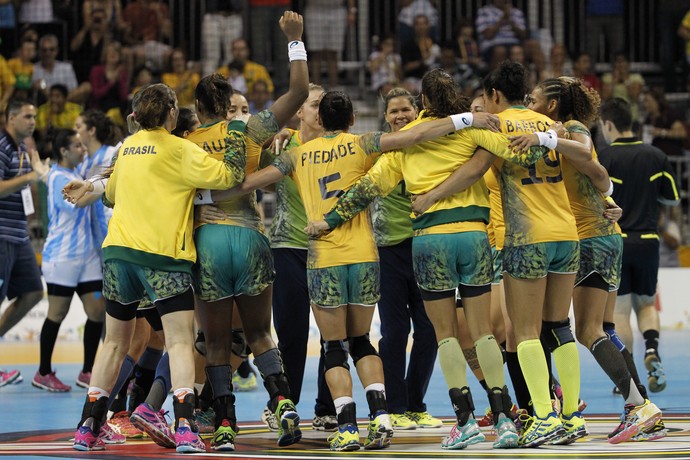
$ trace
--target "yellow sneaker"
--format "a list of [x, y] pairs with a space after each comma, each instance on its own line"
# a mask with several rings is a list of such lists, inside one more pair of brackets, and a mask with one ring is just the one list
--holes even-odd
[[426, 411], [422, 412], [417, 412], [407, 411], [405, 414], [409, 419], [415, 422], [418, 427], [423, 428], [438, 428], [442, 427], [443, 423], [441, 420], [432, 416]]
[[520, 418], [522, 425], [520, 436], [517, 444], [521, 447], [536, 447], [553, 440], [561, 438], [565, 433], [565, 429], [560, 419], [556, 413], [552, 412], [543, 419], [525, 414], [521, 415]]
[[417, 428], [417, 424], [412, 420], [405, 414], [389, 414], [392, 426], [394, 430], [414, 430]]
[[380, 410], [374, 418], [370, 420], [368, 427], [368, 436], [364, 443], [364, 448], [368, 450], [381, 449], [388, 447], [390, 445], [393, 434], [393, 430], [389, 414]]
[[254, 373], [250, 373], [248, 377], [246, 378], [241, 377], [237, 372], [235, 372], [232, 379], [233, 387], [235, 392], [247, 392], [256, 390], [258, 387], [256, 375]]
[[561, 414], [561, 421], [566, 433], [559, 438], [552, 441], [552, 444], [561, 445], [566, 445], [571, 444], [577, 440], [588, 435], [588, 432], [585, 421], [580, 412], [573, 412], [570, 417]]
[[328, 440], [330, 444], [330, 450], [335, 451], [352, 451], [360, 449], [359, 438], [359, 432], [357, 426], [352, 424], [348, 424], [338, 428], [336, 432], [329, 436]]

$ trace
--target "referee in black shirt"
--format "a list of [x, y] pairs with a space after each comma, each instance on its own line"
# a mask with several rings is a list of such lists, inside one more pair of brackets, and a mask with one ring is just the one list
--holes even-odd
[[[642, 143], [632, 132], [632, 120], [629, 103], [621, 99], [615, 98], [604, 103], [601, 108], [601, 124], [603, 135], [610, 145], [599, 153], [599, 161], [607, 169], [614, 185], [613, 198], [624, 211], [619, 223], [624, 241], [621, 274], [621, 282], [615, 307], [614, 319], [623, 342], [616, 335], [613, 323], [606, 322], [604, 329], [615, 337], [614, 343], [629, 350], [628, 357], [629, 367], [634, 366], [631, 356], [633, 339], [630, 323], [630, 313], [634, 308], [640, 330], [645, 340], [646, 351], [644, 360], [648, 373], [648, 387], [653, 392], [663, 391], [667, 383], [658, 352], [660, 323], [656, 303], [656, 292], [659, 263], [659, 239], [657, 228], [661, 205], [676, 206], [679, 202], [677, 184], [669, 161], [664, 152], [655, 147]], [[607, 311], [606, 321], [611, 321], [611, 314]], [[630, 372], [635, 377], [637, 372]]]

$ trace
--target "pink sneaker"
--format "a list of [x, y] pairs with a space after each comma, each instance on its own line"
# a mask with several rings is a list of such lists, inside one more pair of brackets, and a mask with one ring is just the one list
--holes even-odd
[[52, 392], [67, 392], [71, 390], [71, 386], [65, 384], [58, 379], [56, 376], [55, 370], [47, 375], [43, 376], [37, 371], [32, 381], [32, 385], [35, 387], [46, 390]]
[[200, 438], [198, 432], [193, 432], [186, 419], [180, 418], [178, 422], [178, 426], [175, 435], [176, 452], [181, 453], [197, 453], [206, 452], [205, 444]]
[[163, 410], [157, 412], [145, 402], [138, 406], [132, 414], [130, 420], [135, 427], [145, 432], [150, 437], [160, 446], [168, 448], [175, 448], [176, 444], [175, 439], [164, 417], [165, 413]]
[[105, 445], [103, 440], [99, 435], [98, 438], [89, 426], [80, 426], [75, 434], [73, 448], [80, 451], [86, 451], [105, 450]]
[[18, 370], [10, 370], [0, 369], [0, 387], [10, 384], [17, 384], [23, 381], [23, 378], [21, 374]]
[[98, 437], [101, 440], [106, 444], [124, 444], [126, 439], [124, 435], [115, 432], [107, 421], [102, 427]]
[[80, 372], [76, 380], [75, 384], [80, 387], [87, 389], [89, 388], [91, 376], [91, 372]]

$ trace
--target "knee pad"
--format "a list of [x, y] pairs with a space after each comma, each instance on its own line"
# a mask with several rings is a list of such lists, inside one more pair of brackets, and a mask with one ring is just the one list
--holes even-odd
[[348, 357], [348, 348], [346, 342], [343, 340], [335, 340], [333, 341], [324, 341], [323, 345], [324, 349], [324, 353], [325, 371], [338, 367], [342, 367], [349, 370]]
[[619, 351], [623, 351], [626, 348], [625, 345], [619, 337], [616, 332], [614, 323], [604, 322], [603, 325], [603, 329], [607, 336], [611, 341], [617, 347]]
[[542, 321], [542, 329], [541, 336], [542, 342], [551, 353], [557, 348], [571, 342], [575, 342], [575, 340], [570, 327], [570, 321], [568, 318], [567, 320], [554, 322]]
[[355, 366], [359, 360], [367, 356], [378, 356], [378, 353], [371, 343], [369, 333], [361, 336], [348, 338], [350, 350], [350, 353], [353, 359]]
[[233, 329], [232, 334], [232, 353], [243, 359], [246, 359], [250, 353], [250, 351], [246, 337], [244, 331], [240, 329]]

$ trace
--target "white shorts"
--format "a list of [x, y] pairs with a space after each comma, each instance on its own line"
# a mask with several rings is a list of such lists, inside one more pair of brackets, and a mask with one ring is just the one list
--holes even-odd
[[43, 275], [47, 284], [53, 284], [66, 287], [77, 287], [78, 284], [93, 281], [103, 281], [101, 257], [95, 249], [85, 260], [76, 261], [72, 260], [62, 261], [43, 261], [42, 266]]

